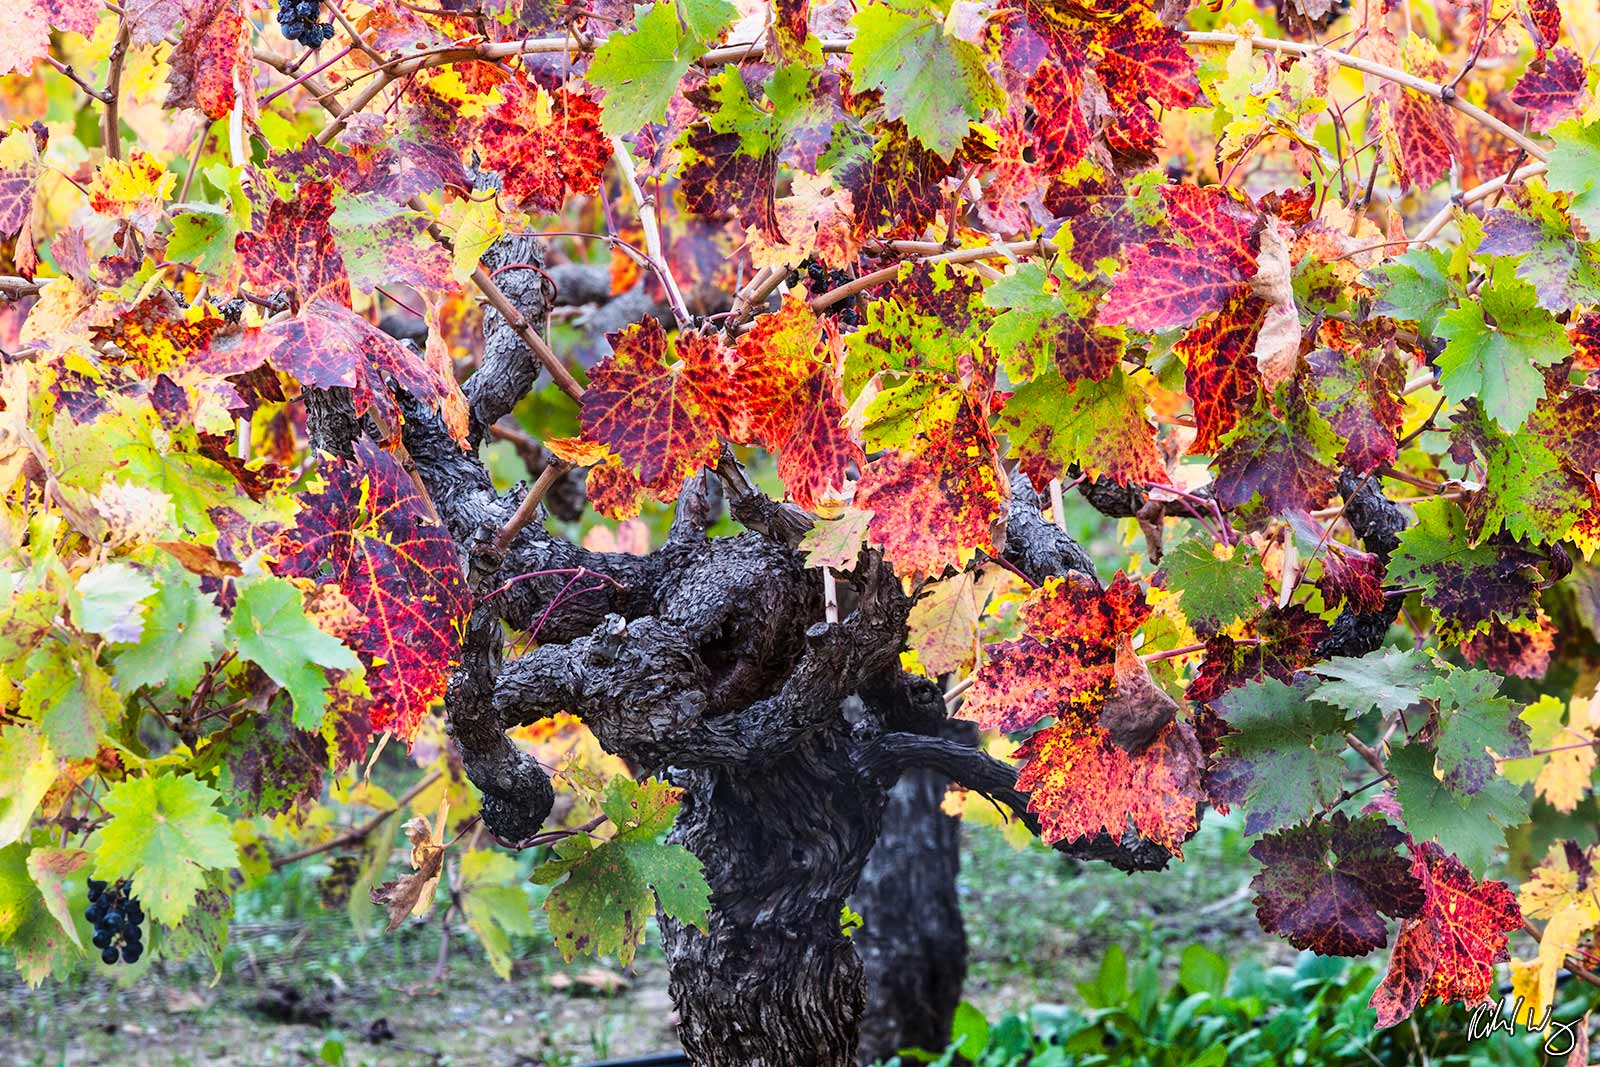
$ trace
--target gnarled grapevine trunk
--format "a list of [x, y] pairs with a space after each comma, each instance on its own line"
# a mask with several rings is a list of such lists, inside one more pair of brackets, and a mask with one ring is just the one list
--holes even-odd
[[882, 787], [858, 773], [851, 758], [847, 728], [835, 726], [758, 773], [706, 769], [674, 776], [687, 792], [671, 837], [701, 858], [713, 890], [709, 935], [667, 919], [662, 925], [682, 1044], [698, 1067], [846, 1067], [854, 1062], [867, 984], [860, 959], [841, 930], [841, 911], [876, 839], [884, 801]]

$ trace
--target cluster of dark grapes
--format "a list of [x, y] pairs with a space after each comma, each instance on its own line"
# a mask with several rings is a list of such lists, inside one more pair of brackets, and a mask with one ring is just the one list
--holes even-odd
[[318, 23], [321, 7], [321, 0], [280, 0], [278, 19], [284, 37], [314, 49], [334, 36], [332, 23]]
[[[802, 265], [809, 291], [814, 296], [830, 291], [853, 280], [848, 271], [830, 269], [813, 259], [807, 259]], [[846, 326], [857, 326], [861, 321], [855, 294], [831, 306], [829, 311], [836, 315], [839, 323]], [[801, 277], [799, 271], [791, 272], [790, 286], [798, 285]]]
[[101, 880], [88, 879], [89, 905], [85, 915], [94, 927], [93, 945], [100, 950], [103, 962], [108, 965], [117, 964], [119, 956], [124, 963], [132, 964], [138, 961], [143, 951], [141, 925], [145, 916], [138, 900], [130, 894], [130, 880], [124, 879], [111, 884]]

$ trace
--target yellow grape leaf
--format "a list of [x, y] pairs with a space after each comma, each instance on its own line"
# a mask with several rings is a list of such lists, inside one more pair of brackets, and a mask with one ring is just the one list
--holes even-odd
[[1574, 952], [1583, 936], [1600, 924], [1600, 896], [1596, 887], [1586, 884], [1595, 863], [1600, 860], [1600, 846], [1592, 847], [1584, 858], [1584, 871], [1573, 870], [1563, 844], [1553, 845], [1545, 860], [1519, 889], [1519, 904], [1525, 918], [1546, 920], [1538, 958], [1537, 1001], [1533, 1001], [1541, 1011], [1553, 1003], [1557, 975], [1569, 953]]
[[1559, 750], [1552, 753], [1535, 781], [1535, 793], [1563, 813], [1571, 813], [1588, 792], [1596, 764], [1595, 731], [1596, 694], [1585, 697], [1574, 697], [1568, 706], [1566, 727], [1556, 733], [1550, 746]]

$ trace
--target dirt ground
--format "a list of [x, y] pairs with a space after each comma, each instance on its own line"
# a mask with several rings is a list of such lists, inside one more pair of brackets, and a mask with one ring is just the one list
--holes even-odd
[[[398, 1067], [558, 1067], [676, 1048], [665, 966], [653, 936], [626, 973], [613, 960], [562, 962], [542, 938], [524, 944], [510, 982], [500, 981], [464, 930], [454, 935], [442, 980], [431, 981], [438, 965], [438, 924], [407, 926], [392, 935], [357, 940], [343, 916], [285, 906], [280, 899], [264, 910], [294, 915], [236, 923], [222, 978], [197, 964], [161, 964], [131, 988], [89, 979], [28, 990], [7, 966], [0, 980], [0, 1067], [281, 1067], [322, 1064]], [[1075, 1000], [1074, 984], [1092, 975], [1107, 945], [1115, 941], [1131, 953], [1198, 942], [1228, 954], [1280, 955], [1279, 943], [1264, 938], [1254, 924], [1245, 887], [1253, 868], [1234, 832], [1224, 826], [1204, 831], [1186, 850], [1188, 861], [1160, 874], [1128, 877], [1104, 867], [1080, 867], [1042, 848], [1013, 853], [992, 830], [969, 832], [962, 885], [972, 951], [967, 997], [991, 1017], [1035, 1004]]]

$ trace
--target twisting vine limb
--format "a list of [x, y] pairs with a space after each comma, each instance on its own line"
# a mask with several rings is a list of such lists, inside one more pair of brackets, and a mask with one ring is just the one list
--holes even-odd
[[1184, 31], [1185, 40], [1192, 44], [1230, 46], [1247, 42], [1253, 49], [1290, 53], [1305, 56], [1323, 56], [1344, 67], [1377, 77], [1438, 100], [1505, 138], [1536, 160], [1547, 163], [1547, 149], [1481, 108], [1463, 99], [1452, 90], [1403, 71], [1316, 43], [1258, 37], [1235, 33], [1210, 31]]

